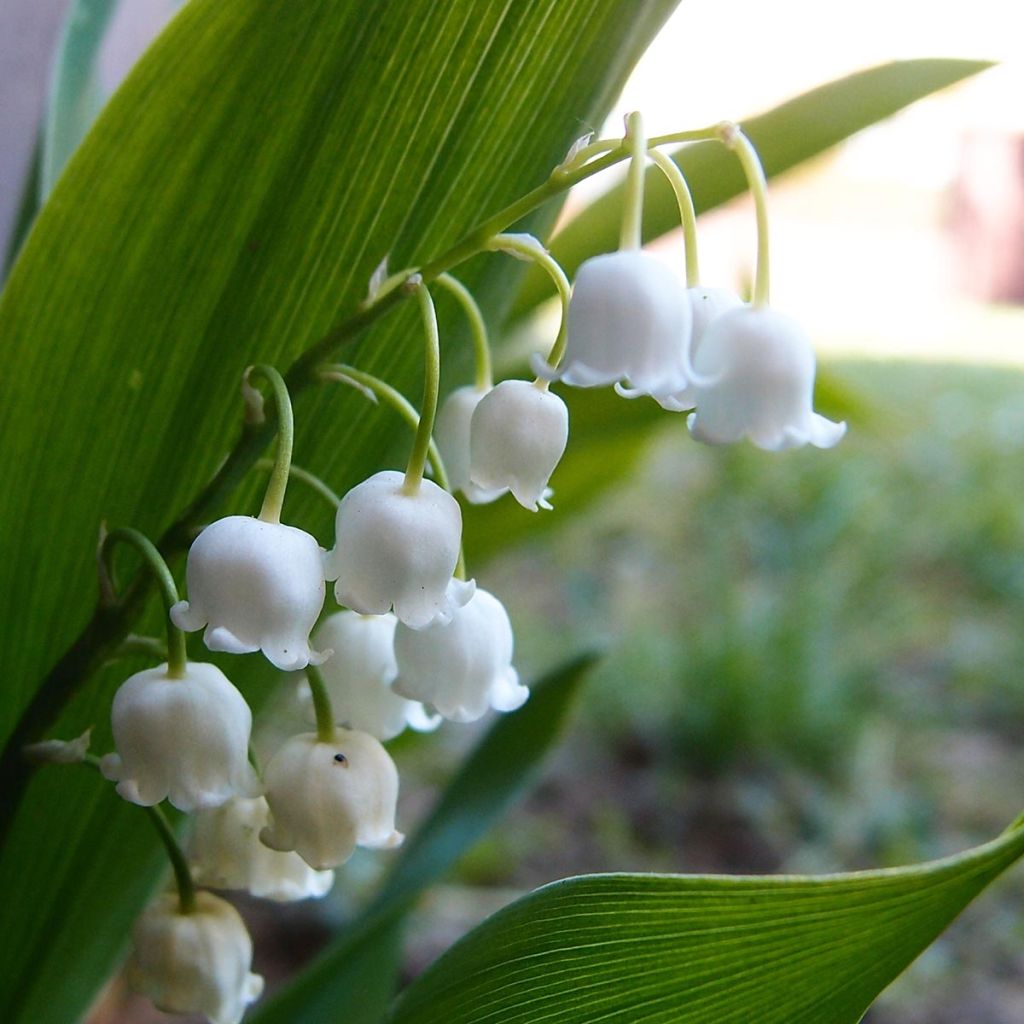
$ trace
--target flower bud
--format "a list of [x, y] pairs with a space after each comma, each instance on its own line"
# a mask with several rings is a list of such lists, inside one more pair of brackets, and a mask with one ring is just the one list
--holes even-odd
[[323, 607], [325, 587], [321, 550], [314, 537], [297, 528], [244, 516], [229, 516], [206, 527], [191, 546], [187, 565], [188, 601], [179, 602], [169, 612], [173, 623], [182, 630], [193, 631], [205, 626], [204, 641], [210, 650], [241, 654], [261, 650], [274, 666], [286, 672], [322, 662], [326, 656], [311, 650], [308, 637]]
[[532, 511], [552, 508], [546, 497], [548, 482], [564, 451], [568, 440], [568, 409], [563, 401], [544, 387], [522, 380], [507, 380], [500, 383], [481, 400], [472, 416], [470, 444], [471, 459], [470, 478], [474, 485], [485, 490], [509, 490], [522, 506]]
[[175, 894], [166, 893], [156, 899], [142, 914], [133, 928], [133, 950], [127, 968], [128, 985], [152, 1000], [159, 1010], [171, 1013], [200, 1013], [216, 1024], [239, 1024], [246, 1007], [257, 999], [263, 990], [263, 978], [250, 971], [253, 951], [251, 938], [239, 914], [228, 902], [208, 892], [198, 891], [194, 911], [181, 914]]
[[340, 605], [364, 614], [382, 614], [393, 609], [398, 619], [413, 628], [423, 628], [434, 620], [447, 621], [455, 610], [471, 598], [475, 583], [452, 579], [461, 546], [462, 519], [457, 500], [433, 482], [423, 479], [415, 493], [404, 492], [404, 473], [382, 470], [348, 491], [337, 510], [335, 549], [325, 556], [328, 579], [336, 579], [335, 594]]
[[104, 756], [100, 770], [109, 779], [118, 781], [117, 791], [125, 800], [148, 807], [166, 799], [185, 812], [218, 806], [235, 795], [250, 796], [259, 793], [259, 783], [247, 757], [252, 718], [247, 702], [218, 668], [212, 664], [188, 662], [182, 679], [169, 677], [166, 664], [134, 674], [115, 693], [112, 709], [113, 738], [117, 753]]
[[587, 388], [621, 382], [637, 394], [666, 395], [683, 389], [687, 383], [686, 347], [691, 329], [691, 309], [684, 292], [672, 271], [651, 254], [638, 250], [626, 250], [590, 258], [578, 270], [569, 307], [567, 343], [561, 369], [551, 374], [568, 384]]
[[314, 869], [323, 870], [337, 866], [349, 859], [357, 845], [372, 848], [394, 848], [405, 838], [394, 827], [399, 778], [394, 763], [382, 745], [369, 734], [337, 728], [330, 744], [319, 740], [315, 733], [303, 734], [290, 738], [269, 762], [263, 775], [272, 823], [261, 831], [259, 839], [273, 850], [294, 851]]
[[326, 618], [316, 633], [318, 643], [336, 651], [320, 671], [329, 694], [336, 724], [367, 733], [381, 740], [388, 740], [402, 732], [408, 724], [421, 731], [433, 729], [440, 723], [440, 718], [428, 714], [421, 704], [406, 699], [393, 692], [391, 685], [397, 673], [393, 642], [398, 619], [392, 614], [369, 616], [350, 611], [343, 611]]
[[188, 849], [189, 862], [195, 883], [213, 888], [246, 890], [254, 896], [283, 902], [322, 897], [330, 890], [334, 880], [334, 871], [316, 871], [295, 853], [272, 850], [259, 840], [259, 832], [270, 823], [269, 807], [263, 796], [250, 799], [236, 798], [217, 808], [198, 812]]
[[689, 418], [690, 431], [697, 440], [712, 444], [730, 443], [746, 437], [763, 450], [778, 450], [810, 444], [824, 449], [834, 446], [845, 434], [846, 423], [836, 423], [812, 411], [815, 358], [809, 338], [796, 321], [770, 308], [744, 306], [722, 314], [709, 325], [695, 358], [697, 409]]
[[398, 677], [392, 687], [396, 692], [431, 705], [444, 717], [454, 721], [467, 722], [477, 720], [491, 707], [501, 711], [511, 711], [521, 706], [529, 695], [528, 688], [519, 684], [517, 671], [512, 667], [513, 637], [510, 620], [501, 602], [488, 592], [478, 588], [470, 602], [456, 613], [450, 623], [434, 625], [422, 631], [411, 631], [399, 625], [395, 633], [395, 654], [398, 666]]
[[468, 385], [450, 393], [438, 412], [434, 435], [447, 472], [452, 491], [460, 491], [471, 504], [487, 504], [505, 494], [506, 488], [486, 490], [472, 483], [470, 478], [471, 418], [479, 403], [490, 392]]

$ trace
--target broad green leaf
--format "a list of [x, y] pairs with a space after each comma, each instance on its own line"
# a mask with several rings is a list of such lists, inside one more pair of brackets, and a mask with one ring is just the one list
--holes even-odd
[[[89, 619], [95, 599], [94, 552], [99, 522], [139, 527], [180, 557], [192, 527], [217, 514], [253, 510], [254, 484], [208, 504], [170, 531], [240, 435], [239, 378], [245, 366], [258, 360], [286, 367], [362, 301], [371, 272], [386, 254], [395, 268], [435, 257], [476, 223], [541, 182], [575, 136], [580, 118], [600, 121], [638, 55], [674, 5], [672, 0], [535, 0], [529, 4], [437, 4], [429, 0], [306, 0], [191, 0], [132, 72], [73, 156], [26, 241], [0, 302], [6, 389], [0, 412], [0, 458], [13, 485], [0, 496], [0, 528], [7, 601], [0, 620], [6, 661], [0, 727], [7, 744], [2, 770], [4, 843], [0, 865], [6, 898], [0, 911], [0, 1000], [9, 1021], [65, 1022], [78, 1016], [121, 950], [129, 923], [156, 877], [146, 825], [98, 779], [53, 769], [39, 772], [26, 790], [19, 746], [40, 732], [70, 737], [95, 722], [97, 751], [110, 748], [106, 720], [112, 691], [128, 670], [120, 664], [83, 683], [116, 638], [106, 618]], [[347, 389], [324, 387], [296, 395], [296, 460], [342, 491], [375, 470], [399, 464], [409, 444], [392, 417]], [[421, 334], [414, 309], [392, 311], [346, 357], [414, 396], [420, 389]], [[506, 308], [519, 267], [493, 256], [463, 273], [493, 320]], [[293, 485], [285, 514], [330, 545], [330, 517], [314, 496]], [[267, 677], [260, 658], [230, 660], [230, 674], [254, 698]], [[548, 209], [522, 226], [540, 232], [556, 211]], [[446, 351], [458, 350], [460, 337], [444, 319]], [[78, 949], [80, 970], [66, 972], [68, 947]]]
[[659, 1024], [856, 1024], [875, 997], [995, 878], [1024, 853], [1024, 828], [1017, 825], [997, 840], [958, 856], [907, 868], [819, 877], [764, 877], [621, 875], [580, 876], [544, 887], [496, 914], [460, 941], [408, 989], [390, 1020], [394, 1024], [471, 1024], [557, 1021], [561, 1024]]
[[[894, 114], [911, 103], [991, 67], [988, 62], [953, 59], [922, 59], [894, 62], [861, 71], [819, 87], [761, 115], [742, 120], [742, 127], [756, 145], [767, 175], [772, 178], [820, 154], [859, 131]], [[617, 248], [623, 195], [621, 185], [604, 194], [574, 217], [556, 236], [549, 248], [571, 276], [586, 257]], [[710, 210], [745, 191], [745, 180], [735, 156], [718, 143], [701, 143], [680, 149], [673, 155], [689, 181], [698, 213]], [[645, 239], [653, 239], [679, 226], [678, 207], [660, 171], [653, 167], [648, 170], [643, 229]], [[550, 295], [550, 283], [542, 273], [530, 272], [515, 303], [515, 315], [521, 315]]]
[[367, 941], [398, 941], [399, 930], [386, 924], [396, 921], [420, 892], [443, 876], [494, 823], [511, 801], [527, 787], [544, 756], [555, 742], [584, 677], [595, 658], [586, 654], [549, 674], [532, 687], [531, 697], [521, 709], [498, 719], [458, 771], [428, 818], [404, 844], [400, 859], [372, 904], [295, 982], [256, 1011], [253, 1024], [320, 1024], [331, 1019], [327, 1007], [348, 1007], [362, 999], [360, 973], [355, 967]]

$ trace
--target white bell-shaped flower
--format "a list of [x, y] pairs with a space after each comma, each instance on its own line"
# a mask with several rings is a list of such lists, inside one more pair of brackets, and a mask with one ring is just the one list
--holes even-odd
[[511, 711], [521, 706], [529, 696], [529, 690], [519, 683], [518, 672], [512, 667], [513, 635], [510, 620], [501, 602], [490, 593], [478, 588], [471, 601], [457, 613], [447, 625], [435, 625], [419, 632], [397, 627], [395, 635], [395, 653], [398, 666], [398, 677], [393, 685], [396, 692], [431, 705], [444, 717], [457, 722], [475, 721], [492, 707], [500, 711]]
[[[695, 286], [687, 289], [686, 295], [691, 306], [692, 316], [692, 324], [689, 341], [689, 357], [691, 364], [700, 347], [707, 329], [711, 322], [724, 313], [743, 305], [743, 301], [737, 293], [728, 288]], [[671, 395], [655, 396], [659, 404], [668, 411], [682, 411], [694, 408], [696, 404], [696, 391], [692, 381], [685, 388]]]
[[810, 444], [824, 449], [834, 446], [845, 435], [846, 423], [836, 423], [812, 411], [815, 357], [811, 342], [798, 322], [768, 307], [742, 307], [722, 314], [709, 325], [695, 358], [697, 409], [689, 418], [690, 431], [697, 440], [712, 444], [727, 444], [746, 437], [763, 450], [778, 450]]
[[445, 621], [472, 596], [475, 583], [453, 579], [461, 544], [462, 517], [457, 500], [432, 481], [422, 480], [415, 494], [404, 491], [404, 474], [397, 471], [381, 471], [354, 487], [344, 496], [337, 511], [335, 548], [324, 559], [328, 579], [336, 579], [335, 594], [339, 604], [364, 614], [382, 614], [393, 609], [398, 619], [413, 628], [422, 628], [436, 620]]
[[169, 613], [174, 624], [185, 632], [205, 627], [204, 640], [209, 650], [240, 654], [261, 651], [277, 668], [288, 671], [304, 668], [308, 663], [319, 664], [327, 656], [310, 649], [309, 635], [323, 607], [325, 588], [321, 548], [310, 534], [294, 527], [243, 516], [230, 516], [208, 525], [194, 542], [188, 554], [187, 577], [189, 600], [177, 603]]
[[[381, 740], [392, 739], [408, 726], [421, 731], [428, 731], [440, 724], [440, 718], [429, 714], [420, 703], [408, 700], [392, 691], [392, 683], [398, 673], [393, 646], [398, 619], [391, 613], [367, 616], [352, 611], [343, 611], [326, 618], [316, 632], [317, 643], [336, 651], [320, 670], [330, 698], [336, 724], [367, 733]], [[305, 688], [306, 699], [312, 704], [307, 684]]]
[[246, 890], [254, 896], [284, 902], [323, 897], [334, 883], [334, 871], [315, 871], [297, 853], [272, 850], [259, 840], [259, 834], [270, 822], [269, 806], [263, 796], [249, 799], [236, 798], [217, 808], [200, 812], [196, 815], [187, 853], [193, 877], [197, 884], [213, 888]]
[[253, 716], [243, 696], [214, 664], [189, 662], [182, 678], [169, 677], [166, 664], [131, 675], [116, 692], [112, 707], [112, 728], [116, 753], [104, 756], [100, 768], [108, 779], [117, 780], [117, 792], [126, 800], [146, 807], [167, 799], [180, 810], [187, 812], [218, 806], [235, 796], [253, 796], [260, 792], [259, 782], [247, 758]]
[[181, 914], [176, 894], [164, 893], [140, 915], [133, 928], [133, 949], [127, 968], [128, 983], [132, 988], [148, 997], [160, 1010], [171, 1013], [199, 1013], [215, 1024], [239, 1024], [247, 1008], [263, 991], [263, 978], [251, 972], [253, 947], [251, 938], [238, 912], [226, 901], [206, 891], [197, 891], [195, 910]]
[[485, 490], [510, 490], [517, 501], [528, 510], [550, 509], [548, 482], [564, 452], [568, 438], [568, 410], [561, 398], [535, 383], [522, 380], [507, 380], [500, 383], [481, 400], [472, 416], [470, 446], [471, 457], [470, 478], [474, 485]]
[[683, 389], [688, 381], [686, 347], [691, 327], [691, 307], [673, 272], [655, 257], [641, 250], [625, 250], [590, 258], [578, 270], [569, 307], [566, 348], [560, 368], [554, 371], [535, 366], [544, 375], [579, 387], [592, 387], [621, 382], [629, 394], [668, 395]]
[[337, 728], [330, 744], [319, 740], [315, 733], [295, 735], [270, 760], [263, 775], [272, 823], [259, 834], [262, 841], [274, 850], [294, 851], [316, 870], [330, 869], [347, 861], [357, 845], [372, 848], [394, 848], [404, 839], [394, 826], [398, 789], [398, 775], [394, 763], [380, 742], [366, 733]]
[[480, 401], [489, 393], [490, 389], [479, 389], [474, 386], [466, 386], [457, 389], [449, 394], [439, 410], [436, 421], [434, 435], [447, 472], [452, 490], [461, 492], [471, 504], [486, 504], [492, 502], [506, 493], [507, 488], [486, 489], [479, 487], [472, 482], [470, 476], [471, 446], [471, 420]]

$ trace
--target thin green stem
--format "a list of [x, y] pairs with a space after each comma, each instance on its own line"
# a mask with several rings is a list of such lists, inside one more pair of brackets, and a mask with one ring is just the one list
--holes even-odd
[[317, 737], [320, 742], [327, 743], [333, 742], [335, 731], [335, 724], [329, 694], [319, 668], [311, 664], [306, 667], [306, 675], [312, 697], [316, 719], [316, 725]]
[[[275, 524], [279, 523], [290, 472], [294, 437], [294, 421], [291, 401], [288, 388], [283, 377], [274, 367], [264, 364], [258, 364], [247, 368], [243, 376], [243, 391], [250, 402], [255, 397], [248, 393], [252, 388], [251, 381], [253, 376], [260, 376], [270, 384], [274, 396], [277, 422], [277, 447], [273, 470], [267, 488], [259, 516], [262, 521]], [[255, 423], [262, 424], [262, 402]]]
[[[335, 511], [340, 503], [340, 498], [327, 483], [313, 473], [298, 466], [293, 463], [290, 469], [290, 479], [300, 481], [322, 497]], [[275, 462], [268, 459], [260, 459], [255, 466], [256, 470], [273, 471], [275, 467]]]
[[129, 634], [118, 647], [115, 653], [115, 658], [121, 658], [136, 655], [143, 655], [151, 657], [158, 661], [166, 661], [168, 657], [168, 650], [166, 644], [158, 638], [133, 634]]
[[697, 246], [696, 213], [690, 189], [678, 165], [668, 156], [657, 150], [651, 150], [648, 154], [652, 161], [664, 174], [673, 190], [679, 210], [684, 242], [687, 282], [688, 287], [692, 288], [698, 286], [700, 281]]
[[642, 117], [639, 112], [632, 112], [626, 116], [626, 135], [623, 141], [630, 149], [630, 162], [625, 185], [624, 210], [620, 238], [620, 250], [636, 250], [642, 247], [642, 225], [646, 158], [648, 146], [644, 135]]
[[195, 885], [185, 857], [178, 843], [166, 816], [159, 806], [148, 806], [144, 808], [164, 847], [171, 864], [174, 873], [178, 894], [180, 914], [188, 914], [194, 912], [196, 906]]
[[495, 251], [507, 252], [521, 259], [533, 262], [543, 269], [550, 277], [555, 286], [561, 305], [561, 321], [556, 339], [548, 358], [549, 365], [556, 368], [564, 353], [567, 337], [568, 313], [571, 296], [571, 286], [563, 269], [536, 238], [528, 235], [512, 234], [498, 234], [493, 237], [486, 248]]
[[475, 366], [475, 387], [482, 391], [489, 390], [493, 385], [493, 374], [487, 328], [480, 308], [470, 291], [459, 281], [448, 273], [442, 273], [437, 276], [436, 283], [442, 286], [454, 296], [464, 311], [469, 322], [474, 346]]
[[762, 164], [755, 148], [739, 126], [731, 123], [724, 123], [719, 128], [719, 137], [724, 144], [735, 152], [742, 166], [755, 206], [757, 230], [757, 250], [752, 305], [756, 307], [766, 306], [769, 302], [769, 238], [767, 204], [767, 183]]
[[435, 309], [427, 286], [421, 282], [416, 286], [416, 293], [421, 312], [425, 335], [424, 362], [424, 387], [421, 408], [412, 450], [407, 466], [403, 488], [404, 494], [413, 495], [417, 493], [421, 484], [431, 441], [438, 400], [440, 373], [440, 343]]
[[[392, 407], [416, 433], [420, 418], [418, 412], [405, 396], [392, 386], [373, 375], [346, 364], [328, 364], [319, 371], [322, 379], [350, 385], [369, 393], [369, 397], [380, 399]], [[437, 446], [432, 437], [428, 447], [428, 456], [433, 472], [435, 481], [446, 490], [450, 490], [449, 478]]]
[[159, 585], [164, 606], [167, 637], [168, 677], [181, 679], [185, 675], [187, 659], [184, 633], [173, 624], [169, 614], [170, 610], [179, 600], [176, 584], [166, 562], [152, 542], [140, 532], [131, 528], [119, 528], [105, 534], [99, 547], [98, 560], [102, 588], [112, 595], [117, 592], [111, 557], [113, 548], [119, 543], [127, 544], [135, 548], [141, 556], [152, 577]]

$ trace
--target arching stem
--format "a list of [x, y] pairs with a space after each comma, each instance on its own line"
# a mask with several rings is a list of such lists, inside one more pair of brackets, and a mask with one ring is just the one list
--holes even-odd
[[333, 742], [335, 731], [334, 719], [329, 695], [320, 669], [310, 663], [305, 670], [311, 694], [316, 718], [316, 727], [317, 737], [320, 742], [329, 743]]
[[[347, 384], [367, 393], [371, 399], [379, 399], [392, 407], [415, 432], [419, 425], [419, 414], [407, 398], [391, 385], [373, 375], [346, 364], [328, 364], [321, 369], [320, 374], [321, 379]], [[450, 490], [449, 479], [439, 450], [431, 437], [428, 449], [428, 456], [436, 483], [446, 490]]]
[[436, 282], [450, 292], [456, 299], [464, 311], [470, 324], [475, 356], [475, 387], [481, 391], [489, 390], [493, 385], [493, 375], [490, 349], [486, 325], [481, 311], [475, 299], [467, 288], [459, 281], [448, 273], [442, 273], [436, 278]]
[[630, 162], [626, 180], [624, 210], [620, 238], [620, 250], [636, 250], [642, 247], [642, 224], [646, 157], [648, 146], [644, 135], [642, 118], [639, 112], [632, 112], [626, 116], [626, 133], [623, 142], [630, 150]]
[[179, 600], [176, 584], [165, 561], [151, 541], [140, 532], [130, 528], [119, 528], [102, 535], [98, 553], [98, 566], [100, 579], [101, 599], [109, 604], [116, 600], [117, 588], [111, 558], [113, 548], [120, 543], [131, 545], [142, 557], [145, 564], [158, 584], [163, 602], [167, 639], [168, 675], [172, 678], [181, 678], [185, 675], [187, 659], [184, 633], [172, 623], [169, 614], [170, 610]]
[[440, 346], [436, 314], [429, 290], [421, 280], [415, 283], [416, 296], [420, 307], [425, 334], [424, 367], [424, 387], [422, 403], [411, 455], [407, 466], [403, 488], [404, 493], [414, 495], [418, 492], [423, 478], [426, 461], [431, 441], [438, 400], [440, 371]]
[[264, 415], [262, 397], [252, 386], [251, 381], [254, 376], [261, 376], [271, 387], [275, 401], [277, 420], [277, 446], [273, 470], [267, 488], [259, 516], [260, 520], [269, 523], [279, 523], [289, 477], [294, 439], [294, 422], [291, 402], [288, 389], [282, 376], [274, 367], [264, 364], [258, 364], [247, 368], [243, 375], [242, 390], [250, 413], [246, 421], [251, 425], [262, 424]]
[[178, 895], [180, 913], [187, 914], [194, 912], [196, 906], [195, 885], [184, 854], [177, 842], [173, 831], [163, 811], [157, 806], [144, 807], [165, 849], [174, 873]]
[[687, 286], [691, 288], [698, 286], [700, 282], [697, 245], [696, 213], [690, 189], [678, 165], [668, 156], [657, 150], [649, 150], [648, 155], [654, 164], [663, 172], [675, 195], [679, 211], [684, 240]]
[[[298, 466], [293, 463], [290, 469], [289, 477], [304, 484], [320, 496], [335, 510], [340, 503], [340, 498], [327, 483], [313, 473]], [[261, 459], [256, 464], [255, 469], [266, 471], [273, 471], [275, 467], [274, 461], [267, 459]]]
[[726, 122], [719, 126], [719, 136], [722, 142], [736, 153], [745, 174], [755, 207], [757, 230], [757, 250], [752, 303], [753, 307], [763, 307], [769, 304], [769, 238], [767, 204], [767, 182], [761, 161], [753, 145], [738, 125]]
[[[569, 305], [571, 297], [571, 288], [568, 278], [560, 265], [534, 236], [526, 234], [504, 233], [495, 235], [486, 246], [488, 250], [505, 252], [525, 261], [533, 262], [543, 269], [550, 277], [555, 286], [561, 305], [561, 320], [557, 336], [548, 359], [549, 365], [557, 367], [565, 351], [567, 334]], [[538, 381], [538, 386], [546, 386], [546, 381]]]

